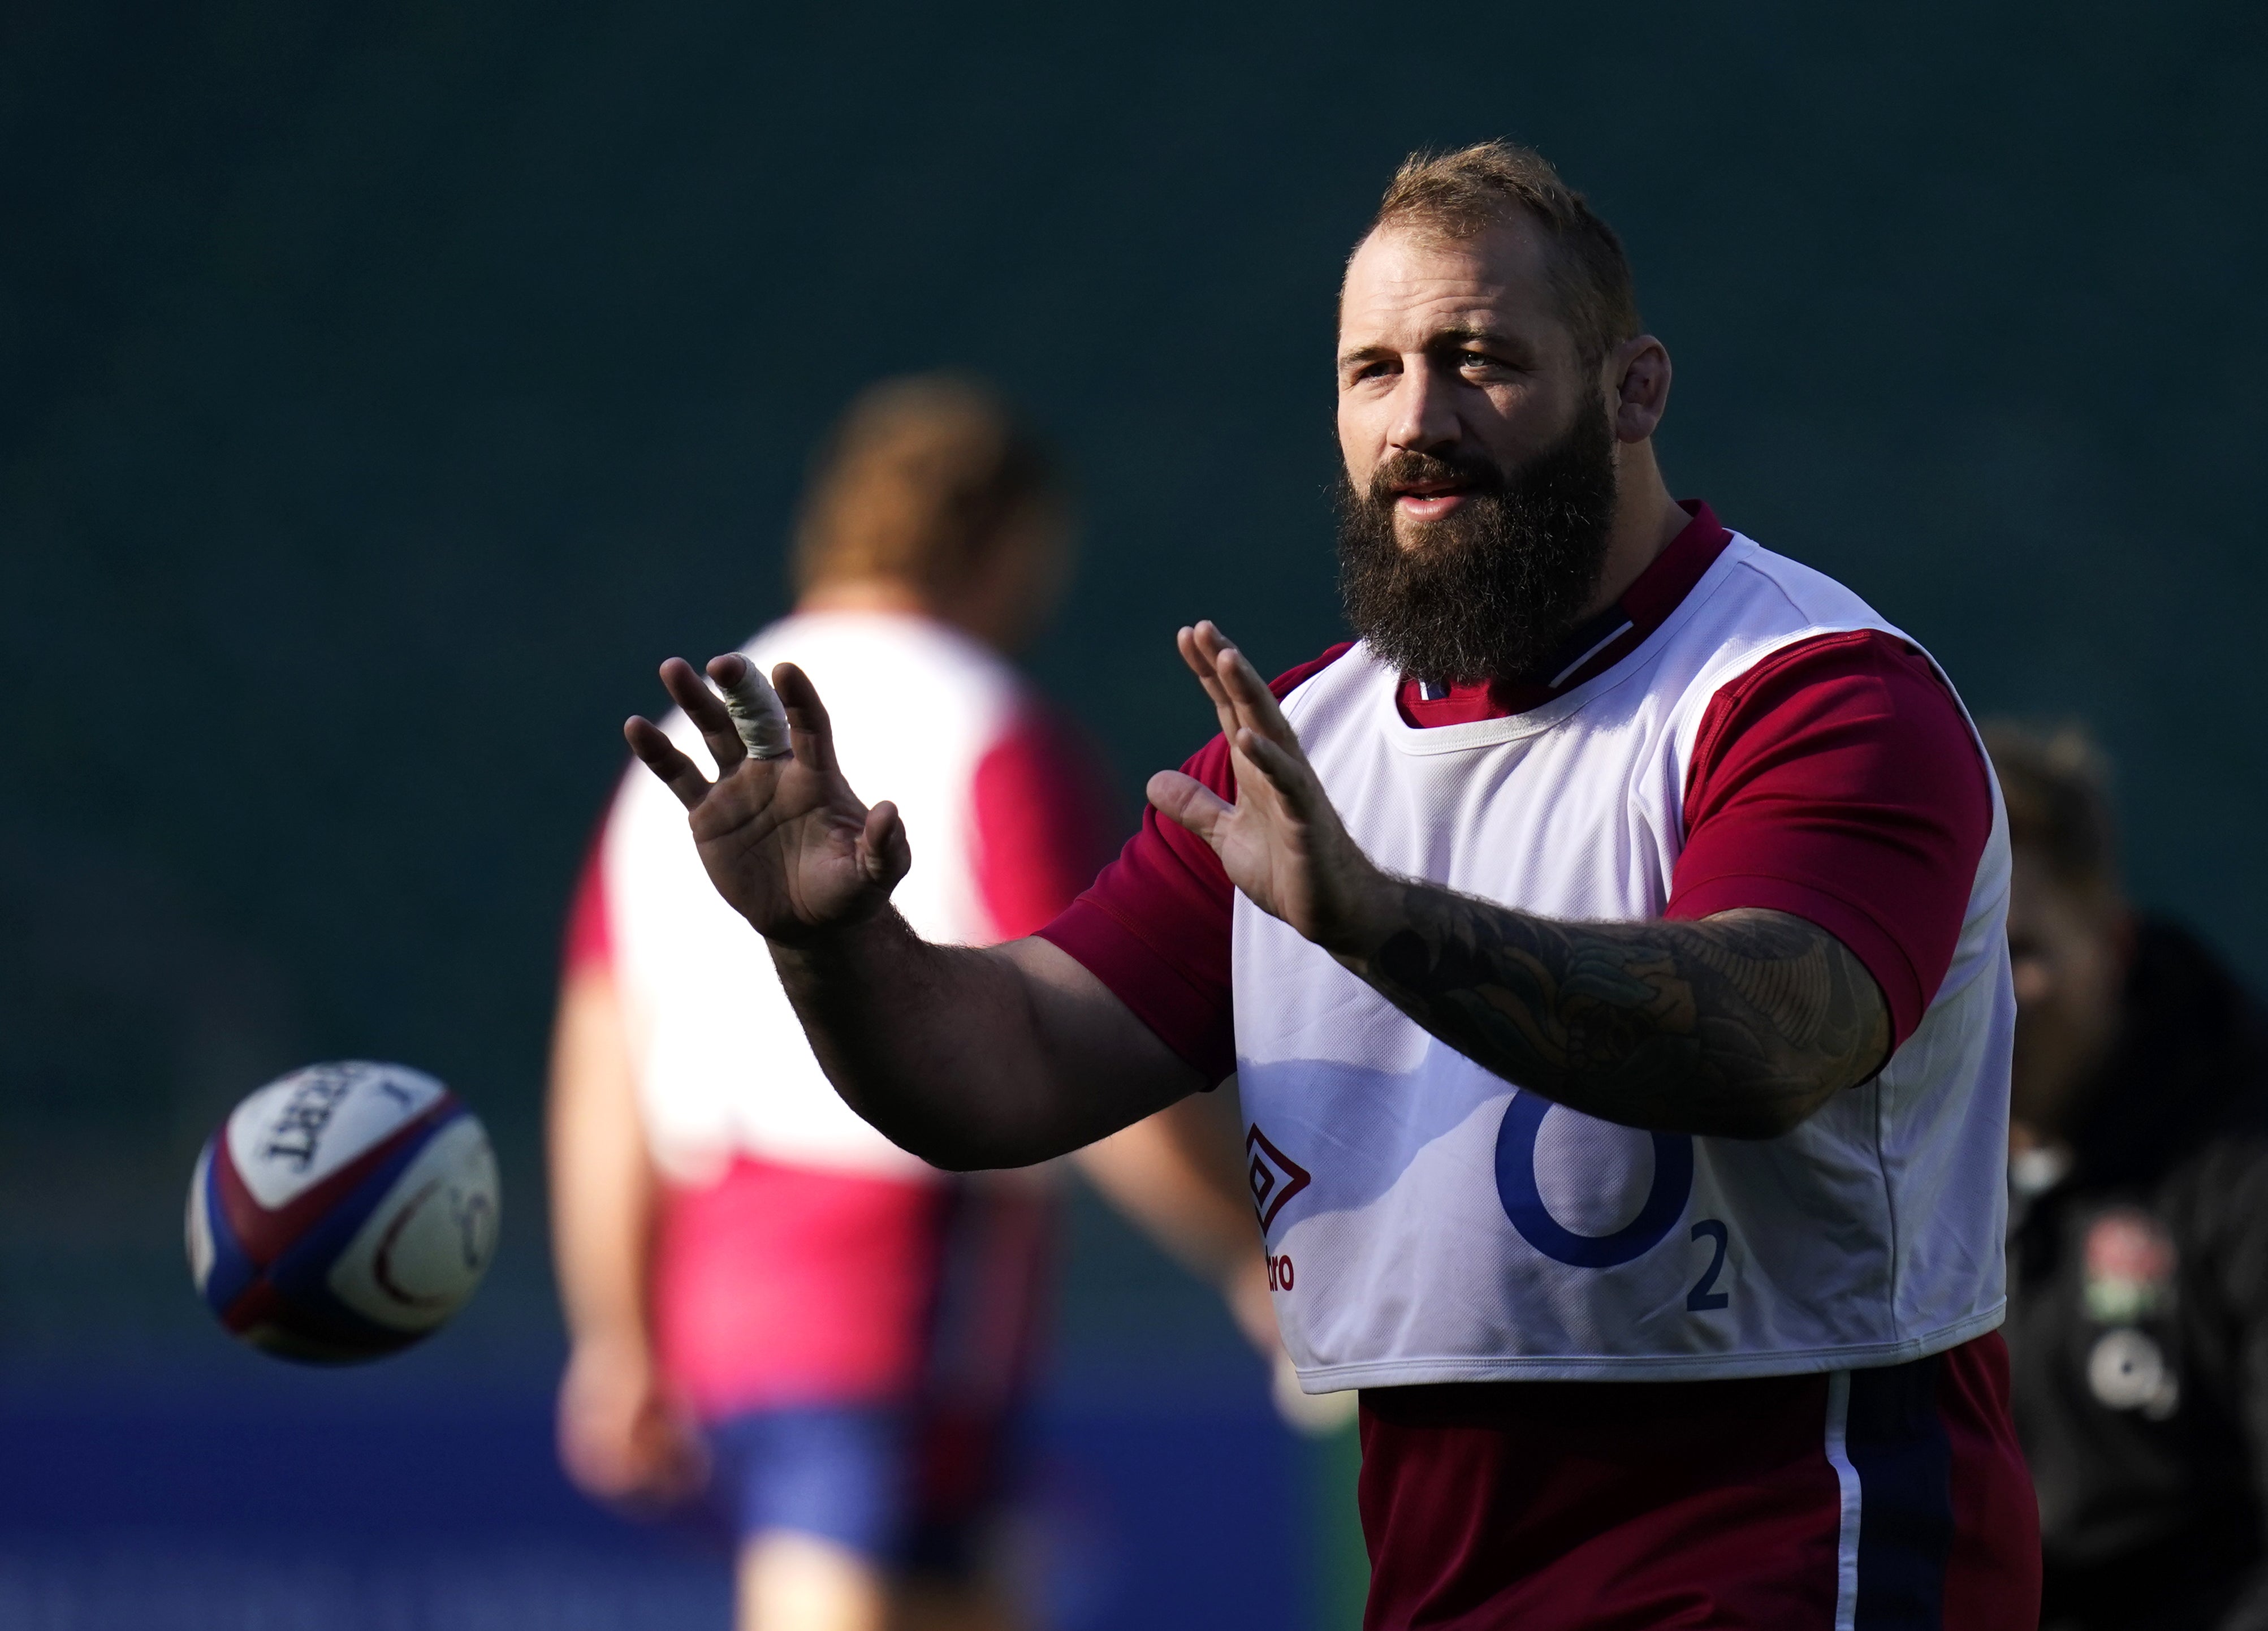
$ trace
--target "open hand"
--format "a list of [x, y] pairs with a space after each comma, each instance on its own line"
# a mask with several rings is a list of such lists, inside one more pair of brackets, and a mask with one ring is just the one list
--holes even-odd
[[[781, 664], [771, 675], [785, 715], [791, 756], [754, 757], [725, 704], [684, 661], [672, 657], [659, 670], [666, 689], [698, 729], [719, 771], [714, 783], [652, 722], [634, 716], [623, 727], [630, 749], [683, 802], [703, 866], [722, 897], [769, 940], [805, 944], [828, 929], [858, 920], [878, 911], [910, 867], [909, 845], [895, 807], [886, 801], [870, 808], [858, 800], [838, 769], [827, 712], [810, 679], [792, 664]], [[732, 653], [711, 660], [708, 674], [728, 690], [746, 687], [747, 660]]]
[[1178, 771], [1160, 771], [1147, 784], [1147, 797], [1157, 809], [1206, 842], [1219, 858], [1232, 882], [1258, 906], [1337, 956], [1359, 958], [1373, 949], [1374, 929], [1390, 910], [1391, 880], [1366, 857], [1342, 823], [1275, 697], [1249, 661], [1209, 621], [1179, 631], [1176, 645], [1213, 704], [1230, 751], [1238, 787], [1233, 806], [1196, 779]]

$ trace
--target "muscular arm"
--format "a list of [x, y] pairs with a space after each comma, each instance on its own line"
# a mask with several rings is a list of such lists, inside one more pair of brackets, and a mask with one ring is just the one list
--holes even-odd
[[1864, 965], [1832, 935], [1796, 916], [1758, 909], [1730, 911], [1697, 922], [1581, 923], [1549, 919], [1382, 872], [1362, 853], [1339, 821], [1275, 699], [1245, 659], [1208, 624], [1182, 632], [1182, 653], [1214, 702], [1231, 747], [1239, 796], [1233, 805], [1188, 776], [1167, 771], [1152, 780], [1151, 801], [1211, 846], [1239, 889], [1330, 954], [1433, 1035], [1498, 1075], [1585, 1113], [1638, 1127], [1736, 1137], [1771, 1137], [1792, 1129], [1837, 1092], [1878, 1070], [1890, 1050], [1888, 1007]]
[[1573, 923], [1548, 920], [1425, 885], [1395, 880], [1391, 891], [1399, 920], [1372, 954], [1348, 961], [1352, 970], [1430, 1032], [1496, 1074], [1593, 1117], [1652, 1130], [1763, 1138], [1790, 1131], [1838, 1091], [1878, 1070], [1890, 1049], [1888, 1009], [1865, 966], [1831, 934], [1797, 917], [1765, 910], [1732, 911], [1698, 922]]
[[774, 962], [818, 1058], [846, 1103], [895, 1143], [941, 1169], [964, 1170], [1028, 1165], [1081, 1148], [1206, 1085], [1086, 969], [1045, 940], [1029, 939], [983, 949], [935, 945], [921, 941], [895, 911], [885, 910], [865, 922], [799, 947], [772, 941]]
[[[1887, 1009], [1869, 975], [1831, 935], [1786, 913], [1734, 911], [1702, 922], [1592, 925], [1550, 921], [1382, 873], [1347, 836], [1268, 688], [1210, 624], [1182, 631], [1182, 649], [1221, 717], [1239, 786], [1235, 805], [1174, 771], [1152, 779], [1151, 801], [1213, 848], [1237, 889], [1330, 953], [1446, 1043], [1508, 1080], [1600, 1118], [1660, 1130], [1761, 1138], [1785, 1131], [1879, 1066], [1889, 1051]], [[855, 1111], [903, 1148], [949, 1170], [1026, 1164], [1081, 1148], [1206, 1084], [1091, 974], [1053, 945], [1034, 939], [983, 950], [925, 944], [887, 904], [913, 860], [895, 807], [861, 803], [838, 771], [825, 710], [808, 679], [790, 664], [775, 670], [780, 701], [740, 657], [711, 663], [742, 723], [683, 661], [664, 665], [665, 685], [699, 728], [719, 769], [715, 783], [643, 719], [625, 727], [631, 747], [684, 802], [703, 863], [723, 896], [768, 940], [784, 985], [829, 1078]], [[792, 755], [763, 757], [778, 720], [751, 724], [753, 713], [783, 704]]]

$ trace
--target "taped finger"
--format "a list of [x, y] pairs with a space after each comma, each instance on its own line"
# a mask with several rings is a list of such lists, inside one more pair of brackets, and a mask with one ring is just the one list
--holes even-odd
[[792, 757], [788, 720], [780, 699], [758, 665], [744, 658], [740, 661], [740, 675], [733, 683], [719, 686], [735, 730], [751, 758], [762, 760]]
[[731, 774], [747, 757], [746, 747], [737, 731], [729, 711], [718, 690], [687, 661], [673, 656], [662, 667], [661, 676], [668, 693], [700, 734], [720, 777]]

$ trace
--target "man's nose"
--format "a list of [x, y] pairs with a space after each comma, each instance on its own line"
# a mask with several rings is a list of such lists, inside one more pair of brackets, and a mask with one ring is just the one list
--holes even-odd
[[1430, 452], [1459, 441], [1461, 428], [1452, 393], [1452, 382], [1427, 359], [1420, 358], [1405, 367], [1396, 389], [1388, 439], [1397, 450]]

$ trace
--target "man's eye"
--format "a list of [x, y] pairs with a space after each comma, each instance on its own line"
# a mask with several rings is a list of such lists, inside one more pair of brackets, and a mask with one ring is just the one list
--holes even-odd
[[1465, 352], [1460, 356], [1460, 365], [1468, 371], [1494, 366], [1495, 359], [1486, 354], [1476, 352]]

